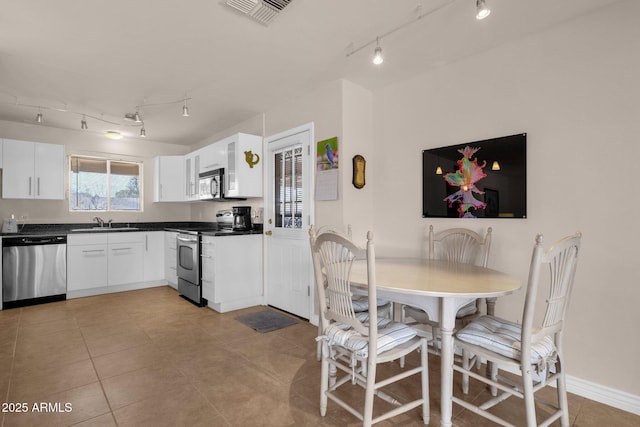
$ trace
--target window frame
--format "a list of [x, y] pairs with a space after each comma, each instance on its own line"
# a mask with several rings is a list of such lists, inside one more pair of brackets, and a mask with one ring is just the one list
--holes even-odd
[[[72, 154], [68, 156], [68, 168], [67, 166], [68, 178], [69, 200], [68, 207], [70, 213], [112, 212], [127, 213], [144, 213], [144, 166], [142, 160], [128, 160], [117, 158], [104, 157], [78, 154]], [[72, 166], [75, 158], [106, 162], [106, 209], [73, 209], [72, 204], [72, 179], [73, 173]], [[139, 209], [135, 210], [111, 209], [111, 162], [133, 164], [138, 167], [139, 205]]]

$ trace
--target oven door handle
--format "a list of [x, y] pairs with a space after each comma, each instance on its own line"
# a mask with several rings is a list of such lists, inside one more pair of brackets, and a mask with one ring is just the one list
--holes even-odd
[[196, 238], [185, 238], [181, 236], [177, 236], [177, 240], [180, 241], [190, 243], [197, 243], [198, 241], [198, 239]]

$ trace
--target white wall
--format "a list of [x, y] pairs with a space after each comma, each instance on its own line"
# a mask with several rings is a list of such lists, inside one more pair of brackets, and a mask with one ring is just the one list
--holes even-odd
[[[583, 244], [568, 321], [566, 339], [567, 372], [573, 376], [640, 397], [640, 341], [636, 330], [640, 320], [640, 268], [638, 263], [640, 230], [637, 219], [640, 203], [635, 186], [640, 148], [638, 121], [640, 117], [640, 56], [640, 1], [623, 2], [528, 38], [381, 89], [374, 93], [375, 156], [368, 173], [375, 176], [374, 203], [378, 253], [421, 255], [424, 232], [430, 223], [439, 228], [462, 226], [480, 230], [492, 225], [494, 233], [489, 265], [520, 277], [525, 282], [535, 234], [543, 231], [547, 244], [578, 230], [583, 231]], [[421, 150], [512, 134], [528, 132], [528, 219], [421, 219]], [[522, 311], [523, 293], [498, 300], [497, 313], [517, 321]], [[397, 214], [388, 214], [391, 205]]]
[[[123, 139], [119, 141], [108, 140], [101, 134], [78, 130], [67, 130], [30, 124], [0, 121], [0, 138], [13, 139], [65, 145], [66, 156], [74, 154], [96, 156], [143, 162], [143, 170], [144, 212], [112, 212], [101, 214], [104, 219], [112, 219], [117, 222], [166, 221], [185, 221], [190, 219], [190, 203], [153, 203], [153, 157], [160, 155], [180, 155], [188, 151], [188, 147], [136, 139]], [[69, 200], [52, 201], [0, 199], [0, 218], [6, 218], [13, 214], [19, 218], [26, 216], [26, 223], [74, 223], [91, 222], [96, 213], [69, 212]], [[65, 194], [68, 199], [68, 173], [65, 173]]]

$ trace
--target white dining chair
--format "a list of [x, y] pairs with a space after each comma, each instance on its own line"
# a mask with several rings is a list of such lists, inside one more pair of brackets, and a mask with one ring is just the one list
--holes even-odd
[[[434, 233], [434, 226], [430, 224], [428, 236], [428, 258], [479, 265], [485, 267], [487, 266], [492, 233], [492, 227], [488, 228], [486, 234], [482, 236], [474, 231], [466, 228], [453, 228]], [[401, 309], [400, 318], [401, 322], [406, 323], [408, 318], [413, 319], [412, 325], [420, 324], [429, 326], [432, 335], [424, 335], [430, 338], [430, 349], [434, 354], [439, 354], [438, 339], [438, 332], [439, 324], [437, 320], [430, 319], [427, 313], [419, 308], [403, 305]], [[463, 325], [469, 322], [480, 313], [480, 299], [470, 302], [459, 309], [456, 317], [459, 324]], [[491, 298], [486, 300], [487, 308], [487, 314], [494, 314], [495, 299]], [[423, 330], [419, 328], [419, 333], [424, 334]]]
[[[352, 239], [352, 229], [351, 224], [347, 224], [346, 227], [339, 227], [332, 225], [326, 225], [318, 227], [315, 234], [321, 234], [325, 232], [332, 232], [345, 235], [348, 239]], [[355, 312], [365, 312], [369, 310], [368, 301], [368, 297], [365, 295], [354, 295], [352, 298]], [[392, 303], [390, 301], [382, 299], [377, 299], [378, 315], [382, 316], [393, 317]], [[321, 342], [318, 342], [317, 347], [317, 352], [316, 357], [319, 362], [321, 359]], [[319, 334], [320, 336], [323, 329], [322, 320], [320, 315], [318, 325]], [[326, 288], [326, 278], [325, 276], [324, 281]], [[316, 298], [320, 299], [316, 293]]]
[[[455, 334], [455, 345], [463, 351], [463, 366], [454, 365], [455, 370], [489, 385], [495, 391], [489, 400], [478, 404], [469, 402], [454, 396], [453, 402], [501, 425], [512, 425], [488, 410], [508, 398], [515, 396], [524, 399], [526, 411], [526, 423], [528, 427], [537, 426], [535, 401], [544, 402], [545, 411], [537, 411], [539, 415], [552, 413], [539, 425], [548, 426], [559, 418], [562, 426], [569, 426], [567, 395], [564, 368], [563, 337], [568, 305], [573, 285], [581, 241], [581, 234], [577, 233], [560, 240], [545, 251], [542, 234], [537, 236], [532, 256], [521, 324], [492, 316], [481, 316]], [[539, 395], [534, 397], [535, 393], [555, 381], [557, 388], [557, 403], [545, 402]], [[475, 359], [492, 362], [490, 379], [478, 374], [470, 369]], [[520, 380], [516, 381], [498, 375], [498, 370], [503, 368], [520, 373]], [[540, 299], [545, 310], [539, 322], [535, 317], [539, 294], [548, 294]], [[540, 286], [546, 272], [544, 287]]]
[[[426, 339], [418, 337], [413, 329], [401, 323], [397, 323], [386, 317], [379, 317], [376, 302], [375, 258], [372, 232], [368, 232], [366, 250], [357, 246], [345, 235], [329, 231], [316, 235], [312, 226], [309, 231], [316, 286], [321, 304], [320, 316], [323, 320], [323, 331], [318, 338], [322, 343], [320, 402], [320, 414], [325, 417], [329, 399], [361, 420], [364, 426], [369, 426], [421, 406], [423, 424], [429, 424], [428, 352]], [[351, 266], [356, 259], [364, 259], [367, 263], [369, 312], [356, 313], [353, 304], [350, 277]], [[402, 403], [383, 390], [386, 386], [419, 373], [421, 380], [420, 398]], [[420, 365], [401, 372], [376, 382], [378, 364], [394, 361], [415, 351], [420, 351]], [[364, 401], [357, 399], [350, 402], [340, 388], [346, 384], [360, 385], [364, 392]], [[374, 397], [382, 398], [393, 405], [392, 409], [373, 418]]]

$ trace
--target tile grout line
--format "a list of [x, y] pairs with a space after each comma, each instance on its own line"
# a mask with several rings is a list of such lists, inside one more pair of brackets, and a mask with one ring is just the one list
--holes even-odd
[[[93, 357], [88, 347], [85, 336], [82, 330], [82, 328], [78, 323], [78, 328], [84, 344], [88, 355], [95, 373], [97, 379], [110, 412], [112, 418], [116, 426], [117, 427], [118, 425], [114, 412], [103, 385], [102, 380], [98, 372], [97, 371]], [[77, 320], [75, 316], [75, 311], [74, 313], [74, 319], [77, 324]], [[89, 420], [85, 420], [81, 422], [88, 421]], [[105, 415], [103, 414], [98, 416]]]
[[[9, 403], [9, 397], [11, 389], [13, 377], [13, 373], [15, 362], [15, 358], [17, 346], [18, 335], [20, 328], [21, 321], [23, 312], [23, 308], [21, 307], [18, 309], [20, 310], [16, 327], [16, 331], [13, 342], [12, 358], [9, 372], [9, 376], [4, 402]], [[2, 422], [0, 423], [0, 427], [4, 427], [6, 419], [6, 415], [3, 411], [2, 416]]]

